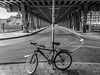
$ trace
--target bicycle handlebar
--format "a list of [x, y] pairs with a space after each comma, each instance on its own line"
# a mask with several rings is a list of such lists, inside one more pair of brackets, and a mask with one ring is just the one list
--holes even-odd
[[[45, 49], [46, 47], [45, 45], [38, 45], [37, 42], [32, 42], [32, 40], [30, 40], [30, 44], [31, 44], [37, 47], [37, 48], [41, 48], [42, 49], [42, 48], [46, 50], [50, 50], [49, 54], [54, 50], [50, 50], [50, 49]], [[52, 44], [59, 46], [61, 44], [59, 42], [52, 42]], [[43, 47], [41, 48], [41, 47]]]
[[52, 44], [59, 46], [61, 44], [58, 42], [52, 42]]
[[42, 47], [45, 48], [45, 46], [43, 45], [38, 45], [37, 42], [33, 43], [30, 39], [30, 44], [34, 45], [38, 47]]
[[[30, 40], [30, 44], [34, 45], [34, 46], [46, 48], [46, 46], [44, 45], [38, 45], [37, 42], [32, 42], [32, 40]], [[61, 44], [58, 42], [52, 42], [52, 44], [59, 46]]]

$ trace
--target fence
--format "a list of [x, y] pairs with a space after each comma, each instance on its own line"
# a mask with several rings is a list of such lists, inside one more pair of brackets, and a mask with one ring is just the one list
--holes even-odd
[[10, 32], [21, 31], [22, 30], [22, 26], [20, 25], [4, 25], [4, 27], [1, 27], [0, 32], [0, 33], [4, 32], [5, 33]]

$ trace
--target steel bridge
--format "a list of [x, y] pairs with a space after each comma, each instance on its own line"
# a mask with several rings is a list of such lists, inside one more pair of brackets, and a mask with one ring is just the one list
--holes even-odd
[[[87, 25], [87, 14], [90, 13], [90, 18], [91, 16], [93, 11], [100, 11], [100, 0], [54, 0], [55, 2], [55, 9], [54, 7], [55, 13], [55, 19], [54, 23], [65, 27], [73, 29], [79, 31], [86, 32], [87, 28], [90, 32], [91, 30], [91, 26], [89, 25]], [[24, 27], [24, 32], [28, 32], [27, 29], [28, 28], [27, 25], [27, 21], [29, 21], [31, 26], [34, 28], [35, 27], [41, 27], [49, 25], [52, 23], [52, 0], [0, 0], [0, 6], [6, 8], [8, 12], [18, 12], [22, 14], [23, 25]], [[40, 23], [43, 23], [43, 25], [42, 24]], [[33, 21], [34, 20], [36, 21]]]

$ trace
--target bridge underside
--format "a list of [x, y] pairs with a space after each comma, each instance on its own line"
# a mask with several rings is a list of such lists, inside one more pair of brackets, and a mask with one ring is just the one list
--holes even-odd
[[[91, 18], [93, 13], [95, 13], [92, 11], [100, 11], [100, 0], [55, 0], [55, 24], [63, 25], [65, 27], [71, 28], [75, 30], [86, 32], [86, 28], [88, 28], [89, 31], [91, 31], [91, 27], [89, 24], [87, 27], [87, 14], [91, 13], [90, 14], [90, 18]], [[41, 22], [39, 21], [43, 20], [45, 23], [45, 25], [48, 25], [52, 23], [52, 0], [0, 0], [0, 6], [1, 6], [7, 9], [8, 12], [18, 12], [22, 14], [23, 23], [25, 31], [26, 33], [27, 31], [27, 21], [30, 21], [31, 22], [31, 26], [33, 26], [33, 20], [35, 16], [37, 22], [34, 23], [37, 27], [41, 26]]]

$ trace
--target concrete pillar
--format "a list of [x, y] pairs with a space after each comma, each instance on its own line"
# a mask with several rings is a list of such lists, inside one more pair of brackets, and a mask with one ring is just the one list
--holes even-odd
[[78, 16], [79, 16], [76, 10], [74, 14], [75, 24], [75, 29], [77, 32], [79, 27], [78, 23], [79, 19], [78, 21]]
[[70, 28], [70, 16], [68, 16], [68, 28]]
[[35, 29], [37, 30], [37, 17], [35, 15], [34, 20]]
[[67, 18], [67, 23], [68, 21], [67, 26], [69, 29], [69, 15]]
[[78, 28], [78, 16], [76, 11], [75, 13], [75, 21], [76, 27], [75, 29], [77, 32]]
[[67, 27], [67, 16], [65, 22], [66, 20], [66, 29]]
[[74, 24], [75, 26], [74, 21], [74, 14], [72, 12], [71, 16], [72, 14], [72, 28], [74, 31]]
[[41, 27], [43, 27], [43, 20], [41, 18]]
[[40, 20], [40, 28], [42, 28], [41, 19]]
[[38, 18], [38, 27], [40, 30], [41, 23], [40, 22], [40, 18]]
[[80, 24], [81, 20], [80, 8], [77, 13], [78, 15], [78, 31], [81, 31], [80, 27], [82, 26]]
[[34, 23], [33, 27], [35, 28], [32, 29], [36, 30], [36, 16], [34, 14], [33, 19]]
[[29, 32], [28, 29], [28, 17], [27, 6], [26, 6], [23, 4], [21, 4], [21, 10], [22, 16], [23, 28], [23, 32], [25, 33]]
[[68, 28], [68, 24], [67, 17], [66, 18], [66, 28]]
[[36, 29], [38, 29], [38, 23], [39, 25], [38, 21], [38, 17], [36, 17]]
[[82, 25], [81, 22], [82, 24], [81, 17], [81, 9], [80, 7], [78, 12], [79, 18], [79, 29], [82, 33], [83, 30], [82, 29]]
[[76, 29], [78, 32], [80, 27], [79, 22], [79, 18], [78, 9], [76, 12]]
[[67, 18], [67, 28], [69, 28], [69, 24], [68, 26], [69, 22], [68, 24], [69, 20], [68, 22], [68, 16]]
[[33, 22], [34, 22], [33, 27], [34, 31], [36, 29], [35, 26], [35, 15], [33, 15]]
[[71, 29], [71, 15], [69, 15], [69, 26]]
[[67, 16], [65, 22], [65, 26], [67, 29]]
[[30, 11], [28, 14], [28, 19], [29, 25], [28, 29], [31, 30], [32, 28], [31, 26], [32, 22], [32, 18], [31, 17], [32, 15]]
[[31, 19], [30, 24], [31, 30], [35, 29], [34, 28], [34, 21], [33, 16], [34, 16], [32, 12], [31, 11], [30, 16]]
[[34, 30], [34, 14], [31, 12], [30, 18], [31, 16], [31, 21], [30, 26], [31, 24], [30, 28], [31, 26], [31, 30]]
[[38, 18], [38, 29], [40, 29], [40, 18]]
[[73, 20], [74, 26], [73, 27], [75, 31], [76, 29], [76, 13], [74, 11], [73, 16]]
[[73, 16], [72, 18], [72, 14], [70, 14], [70, 21], [71, 29], [73, 29], [72, 20]]

